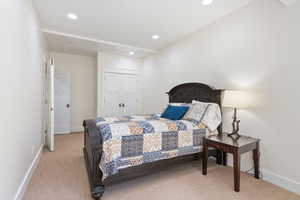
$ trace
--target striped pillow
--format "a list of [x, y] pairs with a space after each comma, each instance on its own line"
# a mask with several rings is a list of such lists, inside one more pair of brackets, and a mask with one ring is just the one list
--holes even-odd
[[189, 110], [188, 111], [183, 118], [185, 120], [186, 120], [190, 121], [196, 125], [198, 125], [202, 120], [209, 106], [209, 104], [203, 103], [193, 103]]

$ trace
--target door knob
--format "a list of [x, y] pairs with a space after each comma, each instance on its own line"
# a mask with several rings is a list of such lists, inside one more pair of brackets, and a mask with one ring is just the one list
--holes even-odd
[[70, 104], [67, 104], [66, 107], [69, 108], [70, 106]]

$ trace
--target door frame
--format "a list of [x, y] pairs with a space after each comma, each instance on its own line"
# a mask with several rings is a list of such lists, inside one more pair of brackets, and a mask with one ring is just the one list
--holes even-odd
[[[103, 69], [101, 76], [101, 96], [100, 94], [101, 100], [100, 99], [101, 104], [100, 109], [101, 107], [101, 111], [99, 114], [97, 111], [97, 115], [100, 116], [104, 114], [104, 99], [105, 101], [104, 93], [106, 85], [107, 84], [104, 78], [106, 73], [118, 74], [125, 75], [135, 75], [137, 78], [137, 82], [140, 83], [140, 72], [138, 71], [131, 70], [123, 68], [119, 68], [121, 69]], [[141, 88], [139, 83], [137, 86], [138, 101], [138, 105], [137, 108], [138, 112], [141, 112]]]
[[55, 150], [54, 129], [54, 72], [55, 66], [54, 59], [52, 58], [48, 58], [48, 56], [45, 56], [45, 67], [44, 88], [44, 117], [44, 123], [43, 121], [44, 127], [44, 134], [45, 134], [43, 138], [44, 140], [44, 146], [46, 146], [48, 150], [52, 152], [53, 151]]

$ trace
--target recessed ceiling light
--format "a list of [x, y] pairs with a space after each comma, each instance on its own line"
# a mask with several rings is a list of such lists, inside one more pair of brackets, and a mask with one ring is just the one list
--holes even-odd
[[153, 35], [152, 38], [153, 39], [157, 40], [157, 38], [158, 40], [160, 36], [158, 35]]
[[132, 51], [131, 52], [130, 50], [129, 55], [134, 55], [136, 53]]
[[214, 0], [202, 0], [202, 5], [206, 6], [212, 4]]
[[78, 19], [77, 15], [73, 13], [68, 13], [68, 15], [67, 15], [69, 19], [76, 20]]

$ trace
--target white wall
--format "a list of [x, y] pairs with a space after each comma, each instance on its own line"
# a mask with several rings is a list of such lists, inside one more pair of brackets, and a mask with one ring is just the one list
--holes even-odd
[[[143, 64], [142, 59], [137, 58], [133, 57], [129, 57], [111, 54], [102, 52], [98, 52], [97, 57], [97, 115], [100, 116], [104, 113], [102, 112], [103, 100], [102, 88], [103, 82], [103, 74], [105, 71], [123, 73], [133, 73], [138, 75], [139, 77], [141, 72]], [[138, 112], [141, 112], [141, 105], [139, 105]]]
[[[242, 89], [249, 90], [252, 94], [254, 107], [238, 112], [241, 119], [241, 133], [262, 138], [262, 167], [265, 179], [274, 183], [280, 185], [300, 194], [300, 162], [298, 158], [300, 135], [298, 129], [300, 122], [300, 107], [298, 106], [300, 99], [299, 87], [300, 83], [300, 59], [299, 55], [300, 49], [300, 28], [299, 24], [300, 14], [300, 1], [289, 7], [285, 7], [276, 0], [255, 0], [247, 6], [204, 28], [190, 37], [173, 45], [166, 49], [162, 50], [159, 54], [145, 59], [143, 74], [143, 109], [145, 113], [154, 112], [159, 112], [167, 102], [166, 92], [177, 84], [185, 82], [202, 82], [223, 89]], [[224, 117], [225, 130], [229, 130], [232, 110], [225, 110]], [[242, 165], [243, 169], [251, 168], [249, 156], [245, 156]]]
[[97, 83], [96, 76], [96, 57], [81, 56], [55, 52], [51, 52], [50, 57], [54, 58], [55, 62], [55, 70], [69, 72], [71, 73], [71, 131], [74, 132], [83, 131], [82, 123], [84, 119], [91, 119], [95, 118], [96, 114], [96, 100], [97, 96], [96, 85]]
[[[23, 191], [21, 187], [23, 181], [31, 165], [43, 142], [42, 126], [43, 112], [43, 74], [44, 70], [43, 63], [45, 48], [43, 39], [39, 30], [39, 26], [35, 11], [31, 0], [0, 0], [0, 22], [1, 26], [0, 37], [0, 50], [1, 54], [0, 65], [1, 70], [0, 75], [0, 89], [1, 93], [0, 102], [0, 178], [0, 199], [11, 200], [17, 197], [21, 197]], [[19, 187], [20, 196], [16, 196]]]

